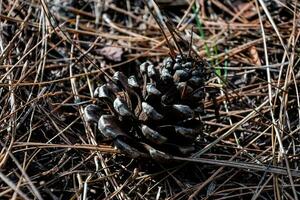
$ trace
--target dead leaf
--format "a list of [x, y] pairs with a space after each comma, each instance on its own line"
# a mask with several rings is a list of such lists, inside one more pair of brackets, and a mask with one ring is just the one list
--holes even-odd
[[122, 56], [124, 52], [122, 48], [120, 47], [118, 47], [108, 46], [98, 50], [99, 53], [104, 56], [108, 59], [116, 62], [120, 62], [122, 60]]
[[250, 52], [250, 56], [253, 64], [258, 65], [256, 66], [261, 66], [260, 58], [256, 48], [255, 46], [251, 46], [249, 52]]

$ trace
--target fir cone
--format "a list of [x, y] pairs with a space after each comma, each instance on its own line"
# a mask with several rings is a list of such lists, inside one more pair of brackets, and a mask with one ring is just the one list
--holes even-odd
[[98, 105], [93, 104], [86, 107], [85, 112], [86, 118], [90, 121], [96, 123], [102, 135], [106, 138], [114, 142], [115, 146], [125, 153], [134, 158], [139, 157], [151, 157], [157, 160], [168, 159], [171, 155], [189, 156], [195, 149], [195, 141], [200, 138], [202, 131], [201, 113], [203, 113], [203, 109], [202, 102], [205, 97], [205, 81], [210, 77], [203, 63], [187, 57], [178, 56], [174, 60], [170, 57], [165, 59], [160, 67], [155, 67], [152, 63], [148, 61], [140, 65], [138, 75], [127, 77], [121, 72], [117, 72], [113, 75], [112, 79], [95, 90], [94, 96], [99, 99]]

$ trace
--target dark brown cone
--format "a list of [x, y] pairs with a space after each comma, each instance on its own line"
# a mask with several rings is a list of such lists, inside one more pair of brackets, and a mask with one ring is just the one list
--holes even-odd
[[133, 158], [149, 156], [157, 160], [168, 159], [173, 155], [187, 156], [195, 150], [195, 141], [201, 136], [202, 130], [202, 123], [200, 117], [203, 111], [202, 102], [205, 96], [205, 82], [209, 77], [204, 65], [202, 62], [197, 62], [193, 59], [177, 56], [175, 60], [167, 58], [163, 61], [163, 65], [159, 69], [148, 61], [140, 65], [138, 77], [132, 76], [128, 78], [121, 72], [116, 72], [111, 81], [96, 89], [95, 96], [101, 101], [105, 103], [111, 112], [97, 115], [96, 111], [92, 111], [92, 108], [96, 108], [100, 112], [98, 107], [90, 105], [86, 107], [86, 114], [90, 121], [97, 121], [99, 129], [103, 136], [112, 140], [119, 149]]

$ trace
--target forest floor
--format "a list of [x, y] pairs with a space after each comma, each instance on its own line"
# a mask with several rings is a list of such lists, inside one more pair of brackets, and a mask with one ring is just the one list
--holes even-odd
[[[300, 195], [300, 106], [299, 89], [300, 73], [299, 66], [300, 4], [295, 0], [288, 1], [242, 0], [158, 0], [154, 1], [110, 0], [43, 0], [37, 1], [2, 0], [0, 11], [0, 161], [0, 199], [201, 199], [298, 199]], [[188, 56], [192, 53], [202, 61], [211, 73], [205, 83], [206, 89], [213, 88], [213, 97], [207, 94], [201, 102], [205, 113], [200, 117], [203, 124], [203, 132], [197, 139], [197, 151], [190, 156], [174, 157], [168, 162], [160, 162], [154, 159], [132, 158], [118, 148], [109, 140], [104, 140], [96, 126], [87, 121], [85, 106], [98, 102], [93, 90], [107, 82], [117, 70], [127, 75], [137, 72], [141, 63], [151, 61], [158, 68], [166, 57], [183, 54]]]

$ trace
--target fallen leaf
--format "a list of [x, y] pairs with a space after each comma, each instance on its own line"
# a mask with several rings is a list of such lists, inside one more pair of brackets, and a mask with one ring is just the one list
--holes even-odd
[[104, 56], [108, 59], [113, 61], [120, 62], [122, 60], [122, 56], [124, 52], [122, 48], [121, 47], [117, 47], [107, 46], [109, 47], [105, 47], [97, 51], [100, 53], [100, 54]]
[[250, 52], [250, 56], [253, 64], [258, 65], [256, 66], [261, 66], [260, 58], [256, 48], [255, 46], [251, 46], [249, 52]]

